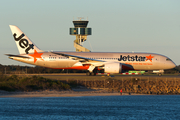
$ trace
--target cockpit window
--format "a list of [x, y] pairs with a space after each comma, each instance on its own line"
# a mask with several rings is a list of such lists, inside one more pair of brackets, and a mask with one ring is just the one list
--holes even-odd
[[171, 59], [167, 58], [166, 61], [173, 61]]

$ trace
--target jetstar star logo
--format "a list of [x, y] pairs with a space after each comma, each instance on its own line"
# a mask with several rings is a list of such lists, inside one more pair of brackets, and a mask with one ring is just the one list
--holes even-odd
[[142, 56], [135, 55], [133, 56], [128, 55], [126, 56], [120, 55], [120, 58], [118, 58], [118, 61], [140, 61], [138, 62], [146, 61], [150, 60], [152, 63], [152, 58], [153, 58], [155, 57], [150, 55], [148, 56], [144, 56], [146, 57]]
[[41, 58], [43, 60], [41, 56], [43, 53], [39, 53], [35, 50], [34, 49], [34, 54], [29, 54], [29, 56], [34, 57], [34, 64], [37, 60], [37, 58]]
[[146, 56], [146, 61], [149, 60], [152, 62], [152, 58], [154, 58], [154, 56], [148, 55], [150, 56]]

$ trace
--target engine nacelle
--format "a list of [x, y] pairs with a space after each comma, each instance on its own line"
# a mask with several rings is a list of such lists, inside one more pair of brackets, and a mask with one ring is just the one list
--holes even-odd
[[107, 73], [121, 73], [122, 71], [122, 65], [123, 64], [114, 62], [112, 63], [105, 63], [104, 66], [104, 72]]

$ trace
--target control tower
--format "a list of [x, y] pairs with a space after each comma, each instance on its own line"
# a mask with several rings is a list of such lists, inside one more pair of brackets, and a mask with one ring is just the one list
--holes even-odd
[[80, 20], [83, 18], [79, 18], [79, 20], [75, 21], [73, 21], [74, 27], [75, 28], [70, 28], [70, 35], [75, 35], [76, 37], [76, 39], [74, 41], [74, 47], [76, 48], [76, 52], [91, 52], [90, 50], [82, 46], [82, 43], [87, 40], [87, 36], [90, 35], [91, 35], [91, 28], [87, 28], [88, 23], [89, 21]]

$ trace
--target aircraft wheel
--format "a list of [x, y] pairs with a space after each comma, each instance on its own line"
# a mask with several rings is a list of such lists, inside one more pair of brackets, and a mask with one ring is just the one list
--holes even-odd
[[89, 76], [95, 76], [97, 74], [94, 72], [87, 72], [86, 75]]
[[91, 73], [92, 76], [96, 76], [96, 73], [94, 72]]
[[89, 76], [92, 74], [89, 72], [87, 72], [86, 75]]
[[162, 76], [161, 72], [160, 74], [159, 72], [158, 76]]

